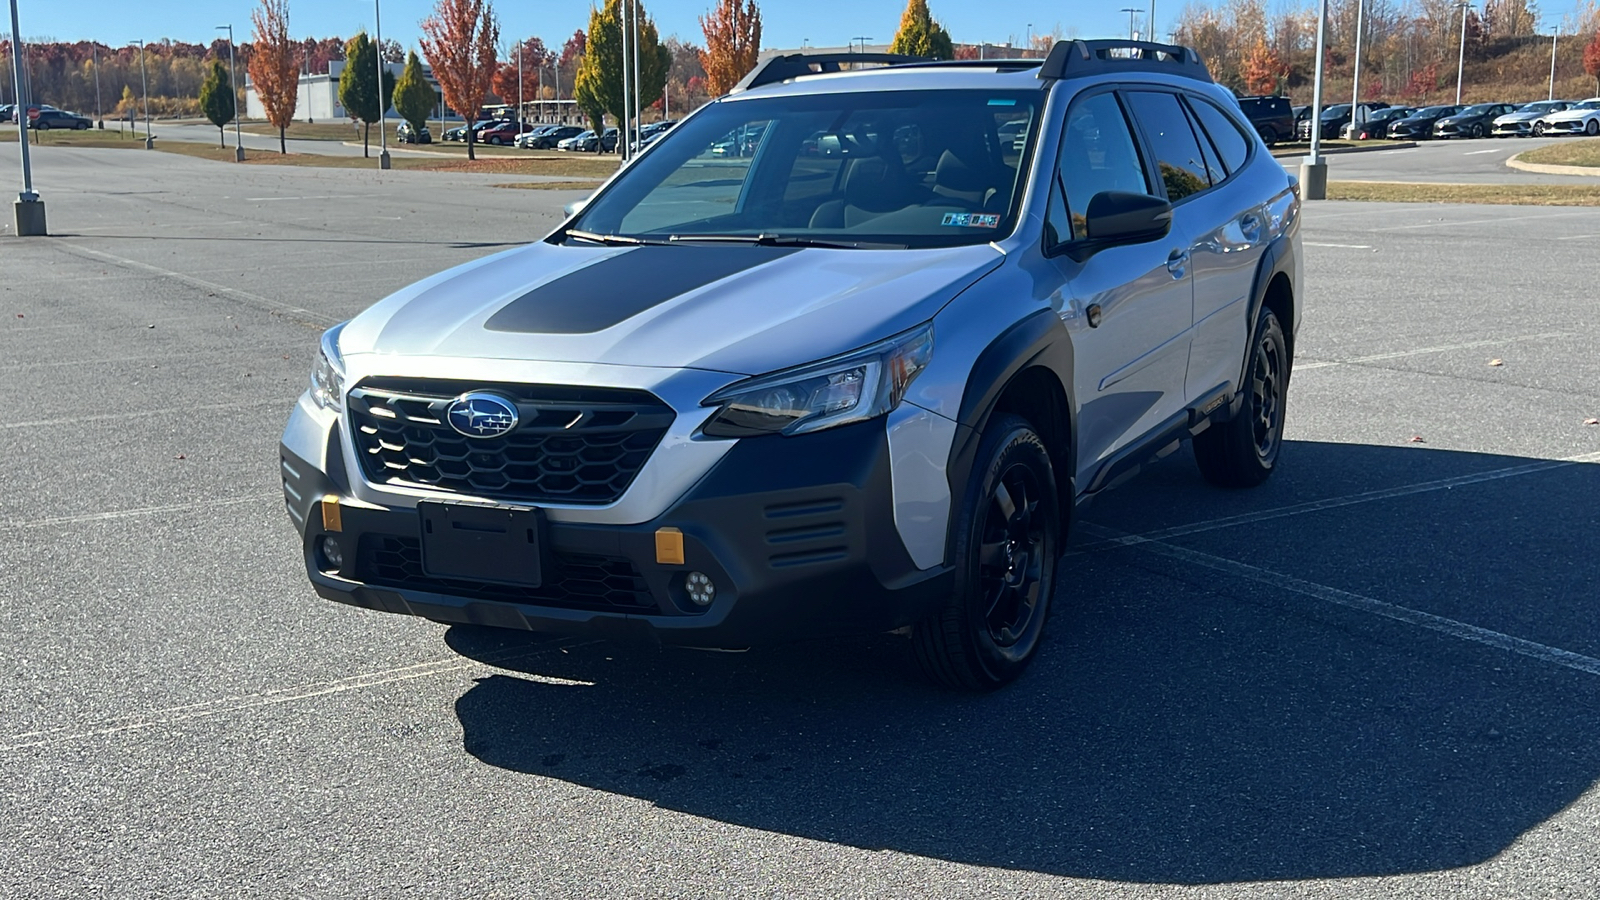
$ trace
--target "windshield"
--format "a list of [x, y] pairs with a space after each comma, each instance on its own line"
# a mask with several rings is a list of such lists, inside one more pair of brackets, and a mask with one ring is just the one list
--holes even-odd
[[1015, 221], [1023, 182], [1019, 174], [1034, 142], [1042, 91], [862, 91], [858, 92], [718, 101], [672, 129], [574, 220], [572, 228], [593, 234], [651, 240], [739, 237], [921, 248], [990, 242], [1008, 233]]
[[1542, 101], [1527, 104], [1519, 108], [1518, 112], [1540, 112], [1552, 110], [1556, 110], [1565, 105], [1561, 102]]
[[1325, 109], [1320, 118], [1327, 119], [1331, 119], [1349, 115], [1352, 106], [1348, 104], [1340, 104]]
[[1600, 100], [1585, 100], [1573, 105], [1570, 109], [1574, 109], [1583, 110], [1600, 108]]
[[1419, 117], [1437, 117], [1447, 115], [1454, 111], [1453, 107], [1446, 106], [1427, 107], [1413, 115]]
[[1495, 109], [1495, 104], [1481, 104], [1468, 107], [1462, 111], [1461, 115], [1466, 116], [1481, 115], [1489, 113]]

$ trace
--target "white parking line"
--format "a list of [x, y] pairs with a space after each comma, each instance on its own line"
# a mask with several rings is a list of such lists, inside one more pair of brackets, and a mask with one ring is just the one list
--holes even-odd
[[[12, 735], [0, 747], [0, 753], [173, 724], [184, 721], [299, 701], [399, 682], [475, 669], [492, 668], [497, 664], [530, 658], [551, 652], [601, 643], [565, 638], [534, 648], [486, 655], [480, 659], [464, 659], [459, 656], [334, 680], [289, 687], [158, 710], [141, 716], [112, 719], [77, 727], [71, 726]], [[542, 683], [569, 686], [586, 686], [590, 683], [535, 675], [520, 675]]]
[[1524, 341], [1550, 339], [1570, 336], [1570, 332], [1554, 332], [1503, 338], [1482, 340], [1449, 345], [1443, 345], [1369, 355], [1339, 360], [1316, 360], [1295, 364], [1292, 371], [1297, 372], [1341, 365], [1356, 365], [1364, 363], [1388, 360], [1432, 353], [1471, 349]]
[[275, 492], [270, 494], [259, 494], [236, 497], [201, 500], [178, 504], [160, 505], [66, 516], [49, 517], [36, 519], [0, 520], [0, 531], [15, 529], [47, 527], [57, 525], [80, 524], [175, 512], [186, 512], [205, 508], [246, 504], [281, 499], [282, 495]]
[[280, 405], [287, 409], [294, 402], [294, 398], [261, 398], [255, 400], [221, 404], [188, 405], [117, 413], [79, 415], [53, 419], [0, 423], [0, 430], [43, 427], [146, 417], [176, 413], [238, 409], [269, 405]]
[[1592, 209], [1587, 211], [1561, 212], [1478, 220], [1450, 220], [1376, 228], [1375, 231], [1392, 231], [1440, 227], [1477, 225], [1482, 224], [1502, 224], [1506, 222], [1578, 216], [1594, 216]]
[[1351, 249], [1357, 249], [1370, 250], [1374, 248], [1370, 245], [1363, 245], [1332, 243], [1327, 243], [1304, 241], [1302, 245], [1312, 247]]
[[1506, 152], [1505, 148], [1491, 148], [1489, 149], [1465, 152], [1463, 155], [1477, 155], [1501, 152]]
[[1069, 555], [1095, 552], [1115, 546], [1132, 546], [1270, 520], [1289, 517], [1453, 488], [1543, 472], [1577, 465], [1600, 462], [1600, 451], [1553, 460], [1536, 460], [1525, 464], [1477, 473], [1312, 501], [1178, 526], [1140, 534], [1128, 534], [1087, 544], [1073, 549]]
[[[1600, 659], [1509, 635], [1489, 629], [1282, 574], [1233, 560], [1160, 542], [1149, 542], [1140, 546], [1143, 550], [1273, 587], [1435, 631], [1456, 638], [1481, 644], [1592, 675], [1600, 675]], [[1083, 526], [1115, 537], [1118, 532], [1096, 526]]]
[[264, 307], [270, 312], [312, 327], [325, 327], [335, 324], [339, 321], [336, 317], [294, 306], [243, 290], [222, 285], [185, 274], [57, 239], [47, 239], [52, 241], [61, 249], [71, 254], [90, 257], [123, 266], [157, 274], [201, 289], [228, 296], [254, 306]]

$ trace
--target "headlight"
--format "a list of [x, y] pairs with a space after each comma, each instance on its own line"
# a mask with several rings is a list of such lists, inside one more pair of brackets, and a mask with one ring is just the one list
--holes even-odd
[[311, 376], [311, 399], [320, 408], [342, 411], [342, 399], [344, 391], [345, 366], [338, 345], [338, 338], [346, 323], [342, 323], [327, 330], [322, 336], [319, 356]]
[[708, 397], [702, 404], [722, 406], [701, 429], [704, 434], [714, 437], [742, 437], [778, 433], [789, 435], [808, 433], [882, 415], [898, 407], [912, 381], [928, 366], [933, 350], [933, 327], [928, 324], [849, 354], [829, 360], [736, 383]]

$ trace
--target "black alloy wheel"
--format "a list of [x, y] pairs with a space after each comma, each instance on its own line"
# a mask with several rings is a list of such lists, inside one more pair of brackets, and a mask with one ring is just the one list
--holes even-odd
[[1479, 139], [1483, 138], [1485, 133], [1484, 126], [1480, 123], [1475, 123], [1471, 128], [1470, 136], [1475, 139]]
[[1539, 122], [1536, 122], [1533, 127], [1533, 137], [1543, 137], [1545, 132], [1545, 127], [1543, 121]]
[[914, 653], [921, 669], [934, 682], [958, 690], [994, 690], [1017, 678], [1036, 655], [1049, 614], [1063, 529], [1050, 454], [1029, 422], [1014, 414], [996, 413], [986, 425], [955, 527], [952, 559], [956, 560], [954, 589], [936, 613], [913, 628]]
[[1246, 362], [1243, 396], [1238, 411], [1227, 421], [1213, 424], [1194, 438], [1193, 448], [1197, 464], [1208, 483], [1223, 487], [1252, 487], [1265, 481], [1275, 469], [1281, 452], [1288, 384], [1292, 365], [1285, 336], [1276, 316], [1264, 307], [1257, 318]]

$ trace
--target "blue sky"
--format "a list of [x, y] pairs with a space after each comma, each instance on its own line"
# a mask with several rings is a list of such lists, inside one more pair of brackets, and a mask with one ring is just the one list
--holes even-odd
[[[19, 0], [22, 35], [61, 40], [96, 39], [119, 47], [132, 39], [209, 41], [213, 25], [232, 22], [241, 40], [248, 40], [250, 0]], [[1075, 28], [1081, 37], [1126, 36], [1128, 16], [1115, 10], [1128, 6], [1148, 7], [1148, 1], [1084, 5], [1038, 0], [930, 0], [932, 11], [958, 42], [1005, 42], [1009, 36], [1022, 43], [1030, 22], [1036, 32]], [[842, 45], [858, 35], [886, 43], [894, 33], [905, 0], [769, 0], [762, 4], [765, 46], [797, 47], [807, 38], [813, 46]], [[581, 0], [503, 1], [496, 4], [506, 38], [535, 34], [554, 44], [586, 25], [590, 6]], [[372, 29], [372, 0], [290, 0], [291, 30], [298, 36], [348, 36], [361, 28]], [[648, 0], [646, 7], [666, 35], [676, 34], [700, 43], [698, 17], [710, 7], [713, 0]], [[420, 21], [432, 7], [430, 0], [383, 0], [384, 36], [414, 46]], [[1167, 25], [1181, 7], [1179, 0], [1158, 2], [1158, 24]]]

